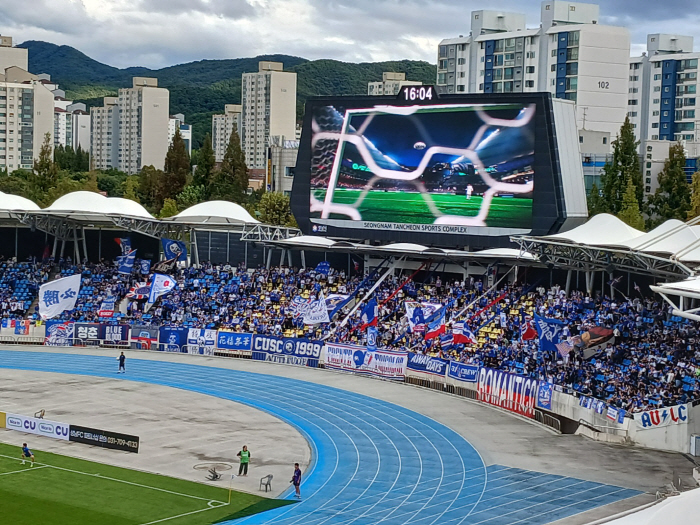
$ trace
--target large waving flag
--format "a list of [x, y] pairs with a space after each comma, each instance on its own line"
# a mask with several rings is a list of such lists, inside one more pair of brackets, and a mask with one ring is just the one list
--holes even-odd
[[151, 288], [148, 302], [152, 304], [161, 296], [170, 292], [175, 286], [175, 280], [170, 276], [162, 274], [154, 274], [151, 285]]
[[81, 274], [76, 274], [71, 276], [55, 280], [44, 284], [40, 287], [39, 298], [39, 313], [42, 319], [46, 320], [56, 317], [64, 311], [74, 310], [81, 284]]
[[429, 340], [439, 336], [445, 333], [446, 329], [445, 325], [446, 313], [446, 309], [443, 307], [435, 316], [434, 320], [429, 323], [427, 327], [425, 336], [425, 340]]
[[135, 262], [136, 250], [132, 250], [125, 255], [121, 256], [117, 258], [118, 266], [118, 273], [123, 274], [131, 274]]
[[545, 318], [535, 315], [535, 327], [539, 337], [540, 347], [543, 351], [556, 353], [558, 350], [557, 345], [560, 341], [561, 335], [565, 324], [561, 321], [554, 319]]
[[537, 339], [538, 335], [537, 331], [533, 325], [532, 317], [527, 315], [521, 316], [520, 332], [522, 341], [527, 341]]
[[425, 319], [421, 303], [413, 301], [405, 301], [406, 314], [411, 332], [421, 332], [425, 331]]
[[363, 330], [370, 326], [377, 326], [378, 322], [378, 305], [376, 299], [372, 297], [366, 304], [363, 308], [361, 315], [361, 324], [360, 329]]
[[120, 246], [122, 255], [124, 255], [128, 254], [131, 250], [131, 243], [130, 238], [114, 238], [115, 242]]
[[469, 330], [466, 326], [464, 321], [454, 322], [452, 331], [454, 344], [476, 344], [476, 337], [471, 330]]
[[304, 312], [304, 324], [308, 325], [312, 325], [330, 322], [328, 311], [323, 293], [321, 293], [317, 299], [310, 302]]
[[126, 295], [127, 298], [138, 300], [146, 299], [149, 297], [151, 288], [150, 284], [143, 282], [142, 283], [138, 283], [131, 287], [129, 292]]
[[165, 238], [161, 239], [166, 260], [175, 259], [180, 262], [187, 262], [187, 253], [186, 244], [182, 241], [178, 241]]

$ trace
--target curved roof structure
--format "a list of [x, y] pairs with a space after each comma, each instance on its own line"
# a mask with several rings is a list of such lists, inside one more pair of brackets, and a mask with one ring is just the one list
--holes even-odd
[[613, 215], [607, 214], [600, 214], [594, 216], [584, 224], [566, 232], [547, 236], [544, 238], [555, 240], [567, 241], [578, 244], [584, 244], [598, 246], [619, 246], [626, 242], [644, 235], [644, 232], [634, 229]]
[[77, 191], [65, 195], [59, 198], [49, 206], [42, 211], [48, 212], [56, 212], [57, 215], [64, 215], [74, 217], [78, 217], [85, 214], [96, 215], [124, 215], [144, 219], [155, 219], [144, 207], [137, 203], [128, 199], [113, 197], [106, 197], [98, 193], [87, 191]]
[[8, 211], [36, 211], [40, 210], [40, 207], [32, 201], [26, 198], [19, 196], [0, 192], [0, 213]]
[[228, 225], [259, 224], [260, 222], [249, 214], [247, 210], [238, 204], [232, 202], [216, 200], [200, 203], [192, 206], [174, 216], [163, 220], [170, 222], [204, 225]]

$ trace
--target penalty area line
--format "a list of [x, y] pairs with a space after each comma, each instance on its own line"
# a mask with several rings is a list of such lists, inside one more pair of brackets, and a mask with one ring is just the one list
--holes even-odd
[[[161, 519], [141, 524], [142, 525], [151, 525], [164, 522], [182, 517], [188, 516], [206, 511], [211, 510], [224, 506], [229, 505], [215, 500], [208, 501], [208, 507], [206, 508], [193, 511], [173, 516], [168, 517]], [[213, 502], [216, 505], [212, 505]]]

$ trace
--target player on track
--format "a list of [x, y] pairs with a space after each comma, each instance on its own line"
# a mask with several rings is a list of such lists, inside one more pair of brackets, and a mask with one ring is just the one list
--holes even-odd
[[301, 478], [302, 474], [299, 467], [299, 463], [294, 463], [294, 471], [292, 480], [289, 482], [294, 485], [296, 493], [296, 498], [301, 499], [300, 488]]
[[26, 464], [25, 463], [25, 459], [31, 459], [31, 464], [32, 468], [34, 466], [35, 458], [33, 454], [29, 448], [28, 449], [27, 443], [23, 443], [22, 450], [22, 465]]
[[126, 358], [123, 351], [121, 354], [117, 359], [119, 360], [119, 366], [118, 373], [125, 373], [125, 362]]

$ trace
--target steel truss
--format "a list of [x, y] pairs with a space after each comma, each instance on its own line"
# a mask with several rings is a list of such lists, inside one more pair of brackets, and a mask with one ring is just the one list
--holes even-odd
[[[666, 286], [657, 286], [651, 285], [651, 290], [659, 294], [672, 308], [672, 314], [677, 316], [696, 321], [700, 321], [700, 307], [693, 307], [694, 300], [700, 300], [700, 293], [689, 290], [681, 290]], [[678, 304], [677, 304], [668, 296], [673, 296], [678, 297]]]
[[297, 228], [293, 228], [260, 224], [249, 225], [245, 224], [241, 234], [241, 241], [254, 242], [279, 241], [295, 237], [301, 236], [302, 232]]
[[695, 275], [695, 270], [672, 258], [665, 258], [637, 251], [566, 243], [542, 238], [526, 236], [513, 236], [510, 240], [519, 245], [521, 250], [535, 255], [541, 264], [561, 269], [585, 271], [605, 271], [609, 273], [616, 271], [622, 271], [658, 277], [673, 278], [684, 278]]

